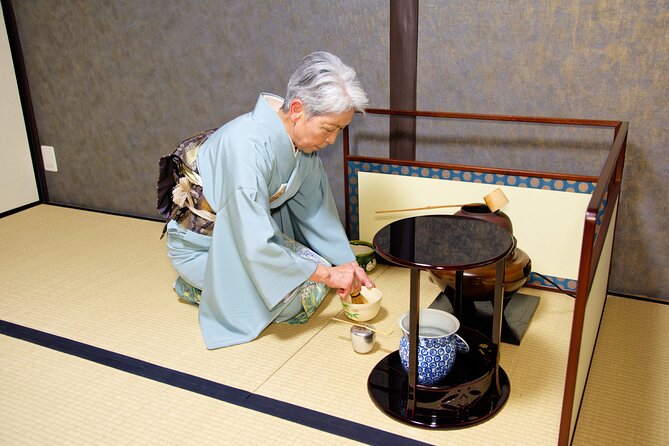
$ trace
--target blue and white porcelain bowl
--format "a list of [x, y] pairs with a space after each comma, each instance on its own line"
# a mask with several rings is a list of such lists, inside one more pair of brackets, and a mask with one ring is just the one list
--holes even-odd
[[[417, 383], [423, 385], [432, 385], [436, 384], [447, 376], [453, 366], [458, 352], [465, 353], [469, 351], [469, 347], [465, 340], [456, 333], [460, 325], [459, 320], [450, 313], [435, 309], [422, 309], [419, 313], [419, 339], [417, 364], [418, 368]], [[409, 324], [409, 312], [405, 312], [399, 319], [399, 325], [403, 332], [400, 342], [399, 352], [402, 365], [408, 373], [409, 344], [408, 340]]]

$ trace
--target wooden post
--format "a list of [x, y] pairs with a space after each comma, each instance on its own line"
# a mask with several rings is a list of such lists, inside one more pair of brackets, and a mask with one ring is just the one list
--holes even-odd
[[[418, 37], [418, 0], [390, 0], [390, 109], [416, 110], [417, 57]], [[415, 160], [416, 136], [416, 117], [391, 115], [389, 119], [389, 158], [394, 159]], [[393, 227], [390, 236], [391, 250], [406, 258], [412, 258], [414, 249], [414, 240], [403, 235], [413, 232], [413, 226], [408, 223], [408, 227]]]

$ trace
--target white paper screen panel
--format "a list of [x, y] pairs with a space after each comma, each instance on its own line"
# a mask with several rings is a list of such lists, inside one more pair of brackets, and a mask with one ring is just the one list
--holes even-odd
[[581, 403], [593, 354], [606, 299], [608, 290], [608, 282], [612, 253], [613, 241], [618, 207], [616, 203], [598, 264], [595, 273], [585, 309], [582, 335], [581, 340], [577, 376], [576, 380], [570, 432], [570, 436], [573, 434]]
[[510, 202], [502, 209], [511, 219], [518, 246], [528, 254], [532, 261], [532, 270], [546, 275], [573, 280], [577, 279], [585, 213], [592, 194], [567, 192], [551, 190], [439, 179], [365, 172], [357, 172], [359, 238], [371, 241], [375, 233], [384, 226], [399, 219], [415, 215], [444, 214], [454, 214], [459, 208], [451, 208], [381, 214], [377, 214], [376, 210], [383, 210], [452, 204], [483, 203], [483, 196], [500, 187]]
[[[3, 161], [3, 172], [0, 176], [0, 213], [13, 210], [25, 205], [39, 201], [39, 195], [30, 150], [29, 141], [23, 114], [23, 110], [12, 58], [8, 34], [4, 25], [0, 31], [0, 151]], [[0, 7], [0, 23], [4, 23], [3, 11]]]

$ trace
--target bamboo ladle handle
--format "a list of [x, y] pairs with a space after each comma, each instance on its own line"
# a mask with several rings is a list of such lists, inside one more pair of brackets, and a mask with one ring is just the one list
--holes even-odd
[[[505, 206], [509, 201], [501, 189], [497, 188], [488, 194], [484, 196], [484, 200], [491, 212], [495, 212]], [[378, 214], [382, 213], [401, 212], [407, 211], [428, 210], [442, 208], [466, 206], [468, 204], [450, 204], [446, 205], [426, 206], [422, 207], [375, 211]]]
[[448, 205], [444, 205], [428, 206], [412, 208], [397, 209], [389, 210], [384, 210], [374, 211], [378, 214], [384, 213], [401, 212], [408, 211], [423, 210], [427, 210], [443, 208], [454, 207], [461, 207], [466, 205], [464, 204], [450, 204]]

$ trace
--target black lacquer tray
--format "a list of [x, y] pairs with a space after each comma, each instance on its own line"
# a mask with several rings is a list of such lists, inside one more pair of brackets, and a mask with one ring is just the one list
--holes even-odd
[[407, 416], [408, 376], [401, 364], [398, 350], [392, 353], [378, 363], [370, 374], [368, 381], [368, 391], [375, 404], [388, 415], [405, 423], [420, 427], [443, 429], [454, 429], [468, 427], [486, 421], [496, 414], [507, 401], [510, 391], [509, 379], [503, 369], [497, 365], [497, 346], [478, 331], [462, 326], [458, 332], [470, 346], [470, 352], [465, 354], [459, 353], [452, 370], [440, 383], [430, 386], [416, 385], [416, 408], [413, 417]]

